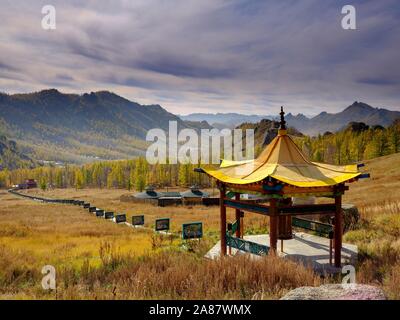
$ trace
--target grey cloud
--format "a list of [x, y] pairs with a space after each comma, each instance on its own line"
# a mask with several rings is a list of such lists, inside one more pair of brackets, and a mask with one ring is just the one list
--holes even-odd
[[195, 57], [183, 57], [179, 55], [173, 56], [168, 56], [161, 54], [152, 57], [148, 57], [143, 60], [136, 63], [137, 67], [147, 70], [159, 73], [163, 73], [173, 75], [179, 77], [183, 77], [206, 78], [210, 79], [217, 78], [224, 78], [232, 76], [234, 68], [222, 67], [216, 63], [199, 62]]
[[400, 84], [400, 80], [395, 80], [380, 78], [362, 78], [364, 79], [359, 79], [358, 82], [363, 84], [367, 84], [381, 86], [392, 86]]
[[385, 105], [400, 110], [400, 66], [398, 62], [400, 23], [400, 4], [394, 0], [374, 1], [354, 0], [352, 4], [356, 6], [358, 30], [346, 31], [340, 27], [341, 7], [348, 2], [335, 0], [233, 1], [214, 0], [196, 1], [161, 0], [109, 1], [52, 1], [57, 11], [57, 31], [45, 32], [40, 27], [42, 1], [28, 3], [17, 1], [3, 3], [0, 18], [3, 22], [0, 44], [0, 86], [12, 92], [23, 88], [27, 91], [49, 86], [80, 91], [92, 91], [99, 88], [112, 90], [133, 100], [146, 103], [161, 103], [171, 111], [181, 114], [197, 111], [224, 112], [234, 111], [269, 114], [274, 113], [282, 103], [293, 113], [301, 112], [307, 114], [317, 113], [322, 109], [333, 111], [344, 108], [355, 100], [363, 100], [377, 106]]
[[5, 63], [0, 62], [0, 70], [11, 71], [16, 71], [19, 69], [15, 67]]

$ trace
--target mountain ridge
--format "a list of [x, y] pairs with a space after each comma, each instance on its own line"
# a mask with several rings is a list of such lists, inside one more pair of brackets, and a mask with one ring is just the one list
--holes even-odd
[[[149, 143], [144, 140], [149, 129], [159, 128], [168, 133], [169, 121], [176, 121], [179, 129], [190, 128], [196, 130], [218, 128], [234, 128], [247, 123], [259, 123], [264, 120], [274, 121], [278, 117], [255, 115], [242, 115], [238, 113], [194, 114], [199, 121], [189, 119], [185, 116], [178, 116], [167, 111], [159, 104], [142, 105], [106, 90], [81, 94], [63, 93], [54, 88], [30, 93], [20, 93], [12, 94], [0, 93], [0, 132], [8, 138], [16, 141], [22, 153], [33, 159], [40, 161], [58, 161], [71, 163], [82, 163], [97, 160], [127, 159], [144, 154]], [[324, 111], [313, 117], [309, 118], [303, 114], [294, 115], [289, 112], [286, 116], [287, 125], [304, 134], [314, 135], [326, 132], [335, 132], [344, 128], [351, 122], [362, 122], [370, 126], [378, 125], [389, 126], [395, 119], [400, 118], [400, 112], [379, 108], [375, 108], [363, 102], [356, 102], [337, 113], [328, 113]], [[212, 125], [205, 119], [200, 118], [211, 114], [211, 120], [221, 120]], [[265, 128], [270, 128], [270, 123], [264, 122]]]
[[182, 120], [189, 121], [206, 121], [214, 127], [221, 129], [224, 128], [228, 128], [232, 129], [239, 125], [243, 123], [255, 123], [259, 122], [263, 119], [269, 119], [271, 120], [275, 117], [268, 115], [262, 115], [252, 114], [246, 115], [234, 112], [226, 113], [216, 112], [218, 113], [193, 113], [186, 115], [178, 115]]
[[[358, 122], [363, 122], [371, 126], [376, 125], [389, 126], [395, 119], [400, 118], [400, 112], [381, 108], [375, 108], [363, 102], [356, 101], [341, 111], [336, 113], [330, 113], [323, 111], [313, 117], [309, 117], [301, 113], [295, 115], [290, 112], [288, 112], [285, 118], [290, 125], [305, 134], [314, 135], [330, 131], [336, 132], [344, 128], [348, 123], [353, 121]], [[237, 126], [241, 123], [257, 123], [264, 119], [276, 120], [278, 116], [262, 115], [246, 115], [238, 113], [194, 113], [184, 116], [180, 115], [181, 119], [189, 119], [198, 121], [205, 120], [215, 127], [219, 128], [228, 127], [233, 128]]]
[[[17, 141], [25, 153], [39, 160], [49, 160], [75, 162], [85, 162], [95, 157], [103, 159], [112, 159], [129, 158], [144, 154], [148, 143], [144, 140], [149, 129], [158, 128], [168, 131], [170, 121], [176, 121], [179, 129], [186, 128], [199, 129], [208, 127], [206, 123], [186, 122], [164, 109], [159, 104], [144, 105], [131, 101], [109, 91], [100, 91], [80, 94], [63, 94], [56, 89], [48, 89], [37, 92], [20, 94], [1, 94], [0, 99], [0, 119], [5, 135]], [[45, 151], [45, 149], [52, 149], [54, 154]]]
[[312, 135], [321, 134], [327, 131], [334, 132], [338, 131], [346, 127], [349, 122], [362, 122], [370, 126], [379, 125], [386, 127], [390, 125], [398, 118], [400, 118], [400, 111], [394, 111], [383, 108], [375, 108], [363, 102], [356, 101], [338, 113], [329, 113], [324, 111], [313, 117], [309, 118], [301, 114], [295, 115], [288, 113], [285, 118], [288, 124], [294, 127], [305, 134]]

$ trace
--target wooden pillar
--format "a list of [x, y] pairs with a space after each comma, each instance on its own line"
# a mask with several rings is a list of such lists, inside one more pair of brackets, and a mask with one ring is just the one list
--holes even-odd
[[335, 215], [334, 236], [334, 261], [335, 267], [341, 267], [341, 259], [342, 237], [343, 230], [342, 225], [342, 196], [340, 195], [335, 197], [335, 202], [336, 208]]
[[[240, 238], [241, 236], [241, 218], [240, 220], [241, 215], [241, 211], [239, 209], [235, 209], [235, 218], [236, 220], [239, 224], [239, 228], [236, 229], [236, 237]], [[240, 193], [235, 193], [235, 200], [240, 200]]]
[[226, 196], [226, 186], [223, 184], [221, 184], [220, 189], [220, 233], [221, 249], [221, 253], [220, 251], [221, 256], [225, 256], [227, 254], [226, 235], [226, 208], [224, 204], [224, 200]]
[[277, 241], [278, 227], [277, 206], [277, 200], [275, 199], [271, 199], [270, 202], [270, 209], [269, 207], [270, 215], [270, 250], [271, 254], [275, 254], [277, 250]]
[[244, 213], [242, 210], [240, 213], [240, 233], [242, 239], [244, 236]]

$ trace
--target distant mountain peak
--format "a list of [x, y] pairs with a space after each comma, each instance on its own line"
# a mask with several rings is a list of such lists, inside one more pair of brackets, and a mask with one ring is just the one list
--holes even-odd
[[363, 110], [374, 110], [375, 108], [363, 102], [361, 102], [355, 101], [355, 102], [344, 110], [345, 111], [358, 109]]
[[110, 96], [114, 97], [116, 96], [121, 98], [123, 98], [119, 96], [113, 92], [106, 90], [102, 90], [98, 91], [89, 93], [94, 95], [101, 96]]
[[356, 123], [362, 123], [368, 126], [372, 127], [376, 125], [385, 126], [391, 125], [395, 119], [400, 117], [400, 111], [392, 111], [385, 109], [374, 108], [366, 103], [358, 101], [355, 101], [342, 111], [337, 113], [328, 113], [325, 111], [310, 119], [302, 119], [298, 116], [294, 117], [287, 117], [287, 121], [289, 125], [294, 127], [302, 132], [310, 135], [314, 135], [328, 131], [333, 132], [343, 129], [351, 122], [353, 123], [352, 128], [357, 130], [362, 127]]
[[298, 115], [293, 115], [293, 114], [289, 112], [286, 116], [286, 118], [291, 119], [291, 118], [295, 118], [299, 120], [301, 119], [308, 120], [309, 118], [303, 114], [301, 113], [296, 114]]
[[62, 95], [62, 93], [56, 89], [55, 88], [51, 88], [49, 89], [45, 89], [38, 92], [38, 94], [42, 96], [47, 95], [45, 96], [54, 95]]

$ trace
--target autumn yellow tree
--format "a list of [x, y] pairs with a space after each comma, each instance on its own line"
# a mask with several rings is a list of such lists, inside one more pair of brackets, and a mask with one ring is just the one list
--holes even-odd
[[75, 188], [78, 189], [82, 189], [84, 186], [84, 177], [82, 172], [78, 167], [75, 171]]

